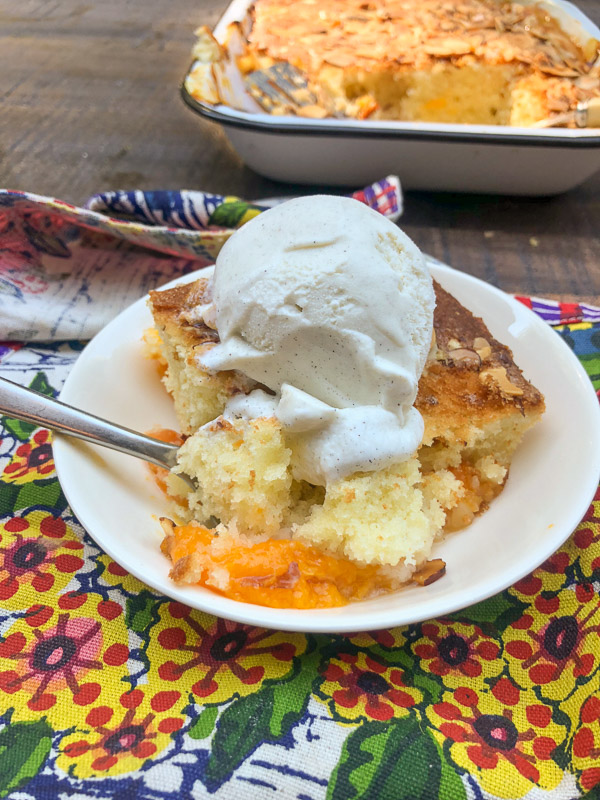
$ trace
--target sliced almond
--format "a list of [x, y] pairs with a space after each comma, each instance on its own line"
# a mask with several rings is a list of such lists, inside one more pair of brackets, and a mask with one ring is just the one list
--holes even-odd
[[502, 393], [509, 396], [519, 396], [524, 394], [522, 389], [511, 383], [504, 367], [499, 367], [495, 368], [490, 368], [480, 372], [480, 379], [485, 382], [489, 379], [496, 383]]
[[193, 582], [190, 579], [190, 574], [192, 571], [192, 555], [185, 555], [174, 563], [169, 575], [170, 578], [176, 583], [184, 583]]
[[450, 351], [449, 355], [453, 362], [466, 366], [479, 367], [481, 363], [481, 356], [474, 350], [466, 348], [458, 348]]
[[310, 105], [300, 106], [295, 109], [296, 115], [301, 117], [315, 119], [322, 119], [328, 116], [329, 112], [321, 106], [314, 104]]
[[463, 39], [449, 38], [431, 42], [425, 44], [422, 49], [427, 54], [440, 57], [446, 57], [458, 55], [463, 55], [471, 52], [472, 48], [471, 44]]
[[331, 55], [326, 55], [323, 60], [328, 64], [333, 66], [342, 68], [346, 68], [354, 64], [355, 60], [355, 57], [349, 54], [347, 55], [340, 53], [336, 53]]
[[600, 42], [594, 38], [590, 38], [583, 47], [583, 53], [586, 60], [591, 61], [597, 58], [600, 48]]
[[161, 517], [159, 520], [165, 536], [170, 536], [174, 534], [175, 524], [170, 518], [165, 517]]
[[446, 563], [441, 559], [435, 559], [428, 561], [418, 570], [412, 575], [412, 581], [420, 586], [426, 586], [440, 579], [446, 573]]
[[485, 338], [481, 337], [476, 337], [473, 342], [473, 346], [475, 350], [480, 357], [482, 361], [486, 359], [491, 355], [492, 351], [491, 347], [489, 343]]
[[583, 76], [575, 80], [575, 85], [579, 88], [585, 91], [596, 91], [600, 90], [600, 77], [596, 77], [588, 75]]

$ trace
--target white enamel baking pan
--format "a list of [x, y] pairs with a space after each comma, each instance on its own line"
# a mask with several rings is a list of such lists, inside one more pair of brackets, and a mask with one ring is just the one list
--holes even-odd
[[[233, 146], [248, 166], [266, 177], [285, 182], [342, 186], [364, 185], [390, 173], [398, 174], [405, 189], [541, 196], [562, 193], [582, 183], [600, 169], [600, 129], [536, 129], [499, 126], [336, 119], [313, 120], [292, 116], [273, 116], [258, 110], [239, 110], [223, 104], [212, 104], [194, 99], [183, 85], [183, 100], [203, 118], [221, 124]], [[600, 29], [573, 4], [564, 0], [548, 0], [542, 4], [575, 39], [582, 43], [591, 38], [600, 40]], [[215, 39], [224, 43], [230, 23], [244, 19], [252, 0], [233, 0], [214, 30]], [[248, 97], [247, 108], [259, 108]]]

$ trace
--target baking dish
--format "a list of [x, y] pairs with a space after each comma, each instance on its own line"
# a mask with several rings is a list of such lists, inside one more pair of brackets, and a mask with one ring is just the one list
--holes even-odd
[[[243, 96], [242, 82], [229, 75], [226, 82], [228, 91], [235, 94], [238, 108], [222, 103], [211, 103], [193, 98], [183, 82], [182, 93], [184, 101], [203, 118], [221, 124], [234, 147], [249, 167], [272, 179], [294, 183], [342, 186], [368, 183], [384, 173], [396, 172], [406, 189], [470, 192], [539, 196], [557, 194], [574, 188], [600, 169], [600, 129], [538, 129], [503, 126], [363, 120], [331, 118], [317, 120], [292, 116], [275, 116], [264, 113], [249, 95]], [[592, 38], [600, 39], [600, 29], [573, 4], [564, 0], [548, 0], [539, 4], [560, 22], [562, 28], [580, 43]], [[252, 0], [233, 0], [214, 30], [216, 41], [225, 42], [231, 23], [245, 21]]]

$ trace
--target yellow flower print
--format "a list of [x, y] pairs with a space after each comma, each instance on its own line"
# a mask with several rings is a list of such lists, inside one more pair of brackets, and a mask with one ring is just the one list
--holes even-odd
[[397, 648], [403, 646], [406, 641], [405, 628], [401, 627], [398, 627], [387, 630], [383, 630], [360, 632], [345, 635], [344, 638], [359, 647], [363, 647], [367, 648], [372, 646], [378, 644], [386, 648]]
[[508, 591], [523, 601], [528, 602], [543, 591], [550, 592], [557, 592], [561, 590], [567, 581], [566, 571], [573, 563], [577, 556], [572, 547], [568, 543], [556, 552], [536, 570], [510, 587]]
[[503, 634], [505, 656], [513, 679], [518, 683], [539, 686], [543, 696], [553, 700], [561, 700], [569, 694], [597, 668], [600, 660], [600, 611], [592, 584], [578, 584], [554, 596], [537, 595], [522, 617], [507, 627]]
[[395, 717], [406, 716], [409, 709], [419, 703], [423, 697], [420, 691], [408, 685], [403, 670], [395, 666], [387, 666], [363, 651], [356, 654], [342, 653], [330, 660], [324, 671], [324, 678], [317, 692], [317, 697], [325, 701], [336, 718], [350, 722], [356, 722], [366, 719], [385, 721]]
[[596, 493], [594, 500], [585, 516], [568, 543], [576, 553], [580, 568], [584, 576], [591, 579], [594, 573], [600, 572], [600, 488]]
[[466, 678], [480, 678], [482, 683], [483, 679], [498, 676], [503, 668], [503, 663], [499, 656], [501, 648], [498, 642], [490, 636], [485, 635], [477, 625], [455, 621], [440, 620], [423, 623], [421, 629], [423, 636], [411, 645], [412, 652], [420, 659], [422, 669], [443, 678], [444, 684], [449, 687], [463, 684]]
[[48, 591], [55, 594], [65, 588], [72, 578], [73, 574], [83, 567], [84, 561], [82, 557], [83, 545], [64, 521], [48, 512], [36, 510], [25, 515], [7, 520], [0, 528], [0, 601], [8, 601], [11, 609], [27, 608], [36, 600], [42, 600]]
[[574, 728], [571, 744], [571, 760], [572, 766], [577, 772], [582, 790], [587, 793], [600, 784], [600, 673], [596, 672], [591, 681], [583, 685], [565, 702], [561, 704], [561, 709], [573, 720]]
[[54, 464], [50, 441], [50, 433], [46, 430], [38, 430], [29, 441], [18, 446], [13, 457], [3, 470], [2, 479], [6, 482], [21, 485], [46, 477], [54, 472]]
[[181, 604], [172, 602], [163, 604], [160, 610], [161, 621], [152, 628], [148, 650], [150, 665], [149, 681], [160, 680], [184, 693], [192, 693], [204, 702], [221, 703], [234, 697], [247, 695], [256, 692], [266, 679], [280, 679], [291, 669], [293, 658], [303, 653], [306, 647], [306, 639], [303, 635], [278, 632], [235, 623], [194, 611]]
[[41, 712], [57, 730], [77, 725], [85, 716], [91, 705], [97, 702], [110, 704], [114, 695], [114, 687], [128, 675], [127, 662], [129, 658], [128, 632], [124, 624], [121, 605], [98, 595], [70, 592], [58, 597], [58, 609], [48, 605], [33, 605], [13, 624], [0, 644], [0, 655], [3, 667], [0, 671], [0, 707], [1, 713], [14, 706], [13, 721], [38, 719]]
[[122, 587], [126, 592], [137, 594], [148, 587], [132, 575], [106, 554], [100, 554], [96, 559], [96, 563], [101, 564], [104, 568], [100, 580], [112, 587]]
[[80, 778], [117, 775], [138, 770], [145, 761], [153, 758], [167, 747], [172, 740], [172, 735], [184, 726], [185, 716], [182, 711], [188, 701], [177, 691], [163, 690], [159, 683], [157, 691], [145, 686], [125, 692], [110, 705], [96, 705], [88, 712], [84, 723], [77, 732], [62, 738], [60, 745], [60, 754], [57, 760], [58, 767]]
[[533, 692], [523, 691], [504, 675], [489, 690], [476, 690], [465, 685], [446, 693], [442, 702], [434, 704], [427, 709], [427, 715], [437, 731], [436, 737], [442, 746], [445, 739], [452, 758], [458, 766], [470, 773], [475, 773], [483, 790], [496, 797], [517, 800], [537, 786], [550, 791], [562, 781], [563, 772], [552, 759], [552, 754], [565, 737], [565, 729], [552, 722], [552, 708], [539, 703]]

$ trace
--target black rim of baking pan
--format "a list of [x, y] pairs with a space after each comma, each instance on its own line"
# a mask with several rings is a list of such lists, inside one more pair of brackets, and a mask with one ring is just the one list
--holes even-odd
[[191, 96], [184, 84], [181, 85], [181, 95], [185, 103], [194, 111], [203, 117], [226, 127], [232, 127], [260, 133], [283, 135], [315, 135], [333, 137], [358, 138], [369, 138], [449, 142], [455, 141], [472, 144], [503, 145], [579, 149], [595, 149], [600, 147], [600, 136], [589, 136], [578, 138], [561, 137], [554, 135], [534, 136], [516, 133], [475, 133], [467, 131], [423, 131], [404, 129], [394, 130], [379, 128], [372, 126], [360, 129], [354, 128], [332, 127], [311, 121], [311, 125], [290, 123], [283, 125], [278, 123], [276, 119], [267, 122], [249, 117], [231, 117], [222, 113], [215, 107], [197, 100]]

